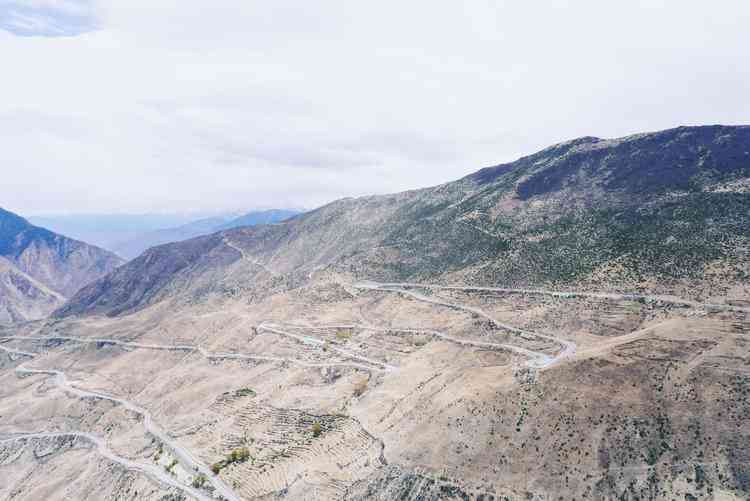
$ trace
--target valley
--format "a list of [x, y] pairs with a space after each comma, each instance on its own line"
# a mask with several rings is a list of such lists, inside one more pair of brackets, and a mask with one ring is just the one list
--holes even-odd
[[[0, 327], [0, 499], [296, 500], [458, 500], [687, 499], [742, 500], [750, 493], [750, 317], [748, 193], [733, 189], [749, 176], [750, 127], [678, 128], [611, 140], [583, 137], [439, 186], [388, 195], [344, 199], [278, 223], [228, 229], [154, 247], [78, 289], [50, 314]], [[678, 162], [681, 169], [658, 170]]]

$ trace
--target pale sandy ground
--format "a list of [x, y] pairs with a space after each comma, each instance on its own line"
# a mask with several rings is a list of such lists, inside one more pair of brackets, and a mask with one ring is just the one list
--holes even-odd
[[[654, 498], [683, 499], [686, 492], [700, 499], [746, 499], [747, 492], [737, 489], [738, 465], [749, 460], [728, 450], [750, 435], [743, 402], [726, 402], [724, 390], [750, 377], [750, 331], [746, 314], [592, 298], [580, 299], [455, 291], [420, 291], [436, 301], [465, 306], [469, 310], [436, 305], [394, 292], [357, 290], [348, 277], [317, 273], [309, 286], [249, 304], [246, 297], [190, 307], [164, 304], [121, 319], [97, 318], [32, 324], [6, 332], [0, 367], [0, 499], [176, 499], [189, 493], [197, 471], [181, 460], [167, 473], [175, 448], [186, 450], [197, 463], [207, 468], [238, 448], [248, 448], [250, 459], [228, 465], [196, 492], [209, 499], [219, 497], [210, 487], [213, 481], [226, 485], [237, 499], [270, 499], [417, 498], [420, 493], [442, 492], [445, 498], [491, 499], [480, 496], [594, 498], [629, 484], [645, 487], [652, 472], [637, 452], [627, 453], [626, 427], [654, 419], [654, 409], [666, 408], [674, 449], [661, 455], [654, 469], [664, 481]], [[78, 397], [55, 385], [52, 376], [18, 374], [16, 367], [62, 370], [77, 388], [113, 396], [145, 408], [168, 435], [168, 443], [156, 439], [146, 428], [143, 417], [110, 400]], [[155, 466], [186, 489], [168, 485], [156, 475], [130, 469], [97, 453], [96, 447], [82, 440], [47, 438], [2, 442], [19, 434], [36, 432], [87, 432], [102, 438], [113, 454], [139, 464]], [[697, 489], [693, 464], [706, 463], [709, 477], [726, 479], [722, 487]], [[696, 427], [712, 436], [699, 450], [689, 443]], [[551, 362], [535, 366], [527, 352], [546, 357]], [[23, 336], [68, 338], [40, 342]], [[648, 450], [652, 437], [644, 435], [638, 443]], [[510, 325], [522, 333], [497, 326]], [[698, 397], [702, 407], [691, 407]]]

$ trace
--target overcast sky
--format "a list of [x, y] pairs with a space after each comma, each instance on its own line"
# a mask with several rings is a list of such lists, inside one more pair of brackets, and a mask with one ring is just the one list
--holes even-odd
[[340, 197], [389, 192], [437, 184], [534, 151], [552, 143], [584, 135], [611, 137], [687, 124], [750, 123], [750, 2], [746, 0], [605, 1], [505, 1], [201, 0], [0, 0], [0, 205], [23, 214], [74, 212], [137, 212], [240, 209], [292, 206], [309, 208]]

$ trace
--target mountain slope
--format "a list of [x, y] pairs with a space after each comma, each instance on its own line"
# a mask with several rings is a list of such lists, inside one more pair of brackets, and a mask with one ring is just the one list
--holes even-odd
[[707, 126], [680, 128], [610, 140], [583, 138], [556, 145], [513, 162], [481, 170], [460, 180], [435, 187], [390, 195], [341, 200], [277, 225], [230, 230], [216, 236], [153, 249], [106, 278], [109, 288], [95, 283], [81, 290], [58, 315], [90, 313], [118, 314], [138, 309], [168, 296], [191, 300], [211, 294], [223, 294], [231, 281], [230, 264], [246, 257], [274, 271], [275, 277], [261, 274], [253, 278], [273, 290], [298, 285], [312, 270], [326, 269], [349, 273], [360, 279], [397, 280], [449, 280], [457, 277], [480, 284], [571, 286], [575, 285], [660, 291], [683, 290], [688, 296], [725, 291], [748, 277], [748, 243], [750, 239], [750, 126]]
[[44, 317], [50, 312], [64, 303], [65, 297], [53, 291], [17, 268], [4, 258], [0, 258], [0, 324], [7, 324]]
[[65, 297], [69, 297], [84, 285], [104, 275], [120, 265], [122, 261], [110, 252], [57, 234], [43, 228], [34, 226], [16, 214], [0, 209], [0, 272], [2, 276], [2, 301], [5, 320], [23, 320], [40, 318], [61, 304]]

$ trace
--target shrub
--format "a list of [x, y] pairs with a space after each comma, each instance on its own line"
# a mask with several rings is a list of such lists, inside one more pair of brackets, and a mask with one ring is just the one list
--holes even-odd
[[207, 480], [206, 476], [202, 474], [200, 474], [195, 477], [194, 478], [192, 482], [192, 486], [199, 489], [203, 487], [205, 484]]
[[314, 422], [312, 426], [312, 431], [313, 437], [319, 437], [322, 432], [322, 427], [320, 423], [318, 422]]
[[246, 447], [242, 447], [234, 450], [231, 452], [227, 459], [227, 461], [232, 463], [237, 462], [243, 462], [250, 458], [250, 452]]

